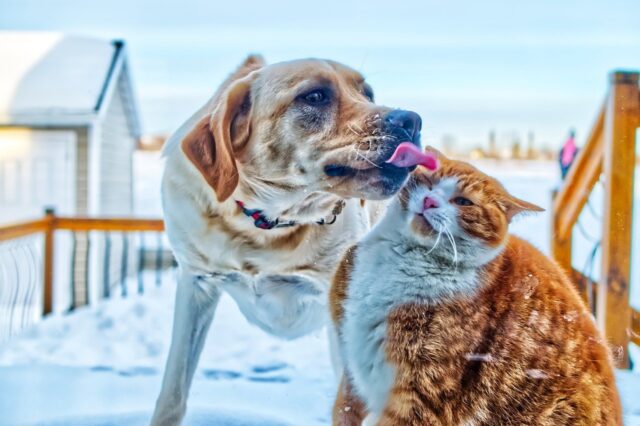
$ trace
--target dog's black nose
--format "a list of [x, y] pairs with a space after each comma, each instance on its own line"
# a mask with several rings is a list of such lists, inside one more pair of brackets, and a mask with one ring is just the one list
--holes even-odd
[[421, 118], [417, 113], [405, 110], [392, 110], [384, 118], [385, 123], [389, 126], [402, 128], [406, 131], [412, 140], [415, 138], [416, 134], [420, 132], [422, 123]]

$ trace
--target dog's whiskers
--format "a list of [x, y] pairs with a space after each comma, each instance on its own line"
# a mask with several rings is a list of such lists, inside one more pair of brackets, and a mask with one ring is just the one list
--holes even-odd
[[356, 124], [351, 124], [356, 127], [357, 132], [361, 135], [365, 135], [366, 133], [360, 126]]
[[373, 162], [359, 151], [359, 148], [356, 146], [352, 146], [352, 151], [355, 153], [356, 157], [355, 159], [361, 158], [363, 160], [367, 162], [373, 166], [377, 168], [383, 168]]
[[363, 136], [366, 134], [360, 129], [355, 129], [353, 124], [349, 123], [348, 125], [347, 123], [347, 128], [353, 133], [358, 136]]
[[370, 134], [363, 137], [362, 141], [367, 141], [369, 140], [374, 141], [378, 140], [383, 141], [396, 141], [398, 138], [392, 135], [385, 135], [379, 134], [379, 130], [377, 133], [375, 131]]
[[377, 168], [382, 168], [381, 166], [376, 164], [367, 157], [359, 152], [359, 147], [356, 151], [359, 156], [364, 160], [373, 166]]

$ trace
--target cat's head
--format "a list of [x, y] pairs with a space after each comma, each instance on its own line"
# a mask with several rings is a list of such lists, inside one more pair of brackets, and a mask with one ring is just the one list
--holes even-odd
[[540, 207], [510, 195], [497, 180], [483, 173], [468, 163], [449, 159], [432, 148], [426, 148], [437, 155], [440, 166], [436, 171], [432, 172], [418, 167], [398, 196], [397, 207], [406, 223], [404, 231], [415, 241], [432, 249], [433, 255], [449, 260], [474, 266], [482, 265], [492, 259], [503, 245], [508, 235], [508, 225], [515, 216], [524, 212], [535, 212], [544, 211]]

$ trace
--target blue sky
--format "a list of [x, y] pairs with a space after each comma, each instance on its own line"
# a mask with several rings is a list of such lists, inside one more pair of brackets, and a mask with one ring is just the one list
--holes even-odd
[[605, 94], [608, 72], [615, 68], [640, 69], [640, 0], [589, 1], [563, 0], [514, 1], [351, 1], [324, 0], [316, 3], [297, 1], [166, 1], [144, 2], [138, 1], [0, 0], [0, 28], [62, 31], [74, 34], [126, 39], [145, 132], [171, 132], [212, 94], [220, 80], [249, 52], [260, 52], [271, 62], [307, 56], [330, 57], [360, 69], [372, 83], [380, 103], [417, 110], [426, 124], [424, 139], [438, 146], [446, 135], [454, 137], [459, 146], [471, 146], [485, 141], [493, 128], [503, 141], [516, 134], [523, 138], [532, 130], [540, 144], [559, 145], [572, 125], [577, 128], [580, 141], [584, 137]]

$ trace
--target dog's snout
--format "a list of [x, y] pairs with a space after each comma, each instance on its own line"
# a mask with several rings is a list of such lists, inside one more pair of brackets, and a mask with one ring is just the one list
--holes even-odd
[[404, 129], [413, 140], [416, 134], [420, 132], [422, 123], [421, 117], [416, 113], [412, 111], [402, 110], [392, 110], [384, 118], [385, 123], [390, 126]]

